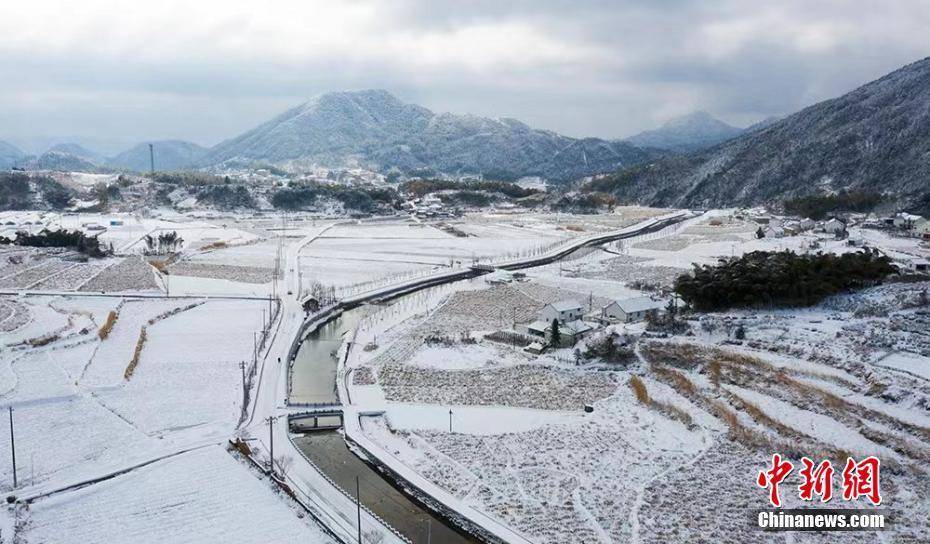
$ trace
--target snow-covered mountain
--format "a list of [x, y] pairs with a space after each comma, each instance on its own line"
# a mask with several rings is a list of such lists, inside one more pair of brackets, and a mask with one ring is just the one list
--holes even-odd
[[50, 150], [36, 157], [27, 157], [18, 162], [17, 166], [22, 167], [28, 170], [47, 170], [71, 172], [97, 172], [106, 169], [88, 159], [62, 151]]
[[[160, 170], [178, 170], [192, 166], [206, 152], [206, 148], [191, 142], [177, 140], [153, 141], [155, 169]], [[114, 168], [140, 172], [148, 171], [151, 165], [149, 143], [141, 143], [109, 159], [106, 164]]]
[[25, 153], [11, 144], [0, 140], [0, 169], [8, 169], [20, 162], [26, 155]]
[[655, 155], [626, 142], [572, 138], [549, 131], [534, 129], [514, 119], [491, 119], [470, 115], [438, 114], [418, 105], [404, 103], [383, 89], [354, 92], [337, 92], [320, 95], [235, 138], [223, 142], [208, 151], [198, 162], [202, 166], [241, 161], [247, 162], [260, 161], [279, 163], [296, 160], [309, 161], [328, 166], [359, 165], [378, 170], [429, 171], [456, 174], [482, 174], [489, 177], [510, 178], [534, 175], [557, 181], [566, 181], [643, 162]]
[[47, 150], [47, 153], [52, 153], [69, 155], [97, 165], [103, 165], [106, 161], [104, 155], [88, 149], [80, 144], [74, 143], [61, 143], [53, 146]]
[[742, 133], [743, 129], [732, 126], [718, 119], [703, 111], [699, 111], [691, 114], [669, 120], [657, 129], [644, 131], [625, 140], [639, 147], [648, 147], [686, 153], [708, 148], [722, 142], [733, 138]]
[[714, 207], [761, 204], [814, 193], [847, 190], [881, 192], [903, 203], [916, 202], [930, 203], [930, 57], [908, 65], [839, 97], [821, 102], [766, 126], [743, 134], [718, 146], [688, 155], [667, 157], [645, 166], [630, 168], [594, 181], [589, 188], [614, 193], [622, 200], [656, 205]]

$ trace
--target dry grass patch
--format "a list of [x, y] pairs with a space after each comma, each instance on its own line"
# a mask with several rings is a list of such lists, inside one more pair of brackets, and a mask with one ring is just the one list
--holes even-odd
[[667, 417], [678, 421], [689, 427], [693, 426], [693, 419], [690, 414], [674, 405], [651, 399], [645, 384], [640, 377], [634, 375], [630, 377], [629, 383], [638, 401], [645, 406], [655, 409]]
[[149, 264], [158, 270], [161, 274], [169, 274], [168, 267], [168, 262], [165, 260], [156, 260], [154, 259], [149, 261]]
[[126, 369], [124, 373], [124, 379], [128, 381], [132, 376], [139, 362], [142, 350], [147, 339], [146, 327], [142, 326], [140, 330], [140, 334], [138, 338], [133, 357]]
[[638, 401], [646, 406], [650, 406], [650, 400], [648, 392], [644, 383], [638, 376], [631, 376], [629, 383]]
[[[920, 446], [930, 442], [930, 429], [909, 423], [850, 401], [822, 388], [803, 381], [800, 377], [826, 379], [849, 386], [855, 391], [855, 385], [842, 378], [809, 371], [777, 367], [757, 357], [689, 344], [665, 344], [656, 342], [644, 347], [643, 353], [651, 363], [651, 369], [658, 379], [673, 387], [693, 402], [705, 407], [728, 426], [735, 439], [745, 445], [765, 443], [759, 436], [753, 436], [744, 425], [738, 425], [722, 407], [729, 405], [718, 399], [709, 404], [711, 398], [686, 377], [686, 371], [706, 372], [709, 380], [715, 389], [728, 385], [743, 387], [783, 401], [797, 408], [829, 417], [854, 429], [873, 442], [887, 447], [906, 457], [922, 462], [930, 459], [930, 449]], [[767, 415], [755, 404], [728, 391], [723, 393], [728, 403], [746, 414], [762, 427], [790, 441], [787, 451], [795, 450], [802, 444], [818, 448], [835, 456], [844, 453], [786, 425], [774, 417]], [[916, 441], [869, 426], [866, 422], [874, 422], [911, 435]], [[666, 362], [684, 371], [663, 366]]]
[[101, 340], [105, 340], [109, 335], [116, 323], [118, 316], [118, 312], [112, 309], [108, 314], [107, 318], [105, 322], [101, 327], [98, 332], [98, 336]]
[[218, 241], [207, 244], [200, 249], [204, 251], [213, 250], [224, 249], [228, 247], [228, 243], [224, 241]]

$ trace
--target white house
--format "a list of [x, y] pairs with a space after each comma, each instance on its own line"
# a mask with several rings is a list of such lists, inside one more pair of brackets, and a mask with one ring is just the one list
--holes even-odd
[[764, 234], [766, 238], [778, 238], [785, 237], [786, 233], [785, 229], [780, 226], [774, 226], [770, 224], [763, 229]]
[[567, 300], [550, 303], [546, 305], [542, 310], [540, 314], [540, 320], [544, 321], [551, 324], [552, 319], [556, 319], [561, 322], [566, 322], [578, 320], [583, 317], [583, 306], [576, 301], [572, 300]]
[[923, 220], [921, 216], [911, 214], [903, 212], [896, 215], [893, 219], [893, 225], [904, 230], [908, 230], [914, 227], [918, 221]]
[[[558, 347], [567, 347], [573, 345], [581, 338], [593, 329], [592, 326], [580, 320], [572, 320], [574, 321], [559, 322], [559, 333], [560, 339]], [[533, 322], [527, 325], [527, 333], [531, 336], [545, 340], [547, 342], [551, 342], [552, 328], [552, 320], [545, 320], [541, 319]]]
[[915, 258], [910, 260], [907, 264], [908, 268], [916, 272], [924, 272], [922, 273], [930, 272], [930, 260], [926, 259]]
[[915, 232], [917, 236], [926, 240], [930, 240], [930, 221], [923, 221], [915, 227]]
[[844, 232], [846, 229], [846, 224], [842, 221], [836, 218], [831, 218], [831, 219], [823, 223], [823, 231], [826, 233], [835, 234]]
[[798, 223], [799, 228], [803, 231], [811, 230], [815, 227], [816, 223], [812, 219], [808, 218], [802, 218]]
[[602, 308], [602, 317], [623, 322], [633, 322], [645, 319], [647, 315], [657, 315], [661, 310], [663, 306], [663, 302], [654, 300], [649, 297], [637, 297], [618, 301], [613, 301]]

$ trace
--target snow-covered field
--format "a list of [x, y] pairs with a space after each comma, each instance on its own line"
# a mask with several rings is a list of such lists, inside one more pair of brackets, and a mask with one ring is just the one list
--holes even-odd
[[[332, 542], [319, 527], [224, 447], [240, 419], [242, 396], [240, 361], [252, 361], [253, 333], [261, 330], [267, 300], [149, 299], [74, 295], [56, 296], [0, 297], [0, 405], [3, 409], [2, 433], [9, 434], [6, 406], [12, 406], [16, 440], [18, 489], [12, 490], [12, 462], [9, 441], [0, 443], [0, 491], [20, 497], [42, 497], [4, 510], [3, 543], [15, 534], [16, 542], [209, 542], [234, 540], [248, 542]], [[63, 490], [71, 485], [111, 475], [115, 477], [79, 489]], [[105, 333], [100, 333], [112, 312], [116, 319]]]
[[148, 543], [184, 543], [239, 542], [243, 543], [294, 542], [335, 543], [311, 520], [290, 507], [287, 499], [263, 480], [259, 480], [220, 446], [208, 446], [159, 461], [86, 488], [62, 492], [20, 508], [17, 515], [22, 526], [19, 542], [38, 543], [79, 543], [89, 544], [119, 542]]
[[[751, 226], [733, 222], [710, 224], [705, 217], [661, 235], [630, 241], [562, 263], [529, 271], [530, 282], [465, 290], [421, 306], [407, 303], [374, 314], [359, 324], [346, 365], [346, 391], [358, 413], [383, 415], [361, 417], [357, 438], [384, 461], [424, 488], [442, 490], [452, 508], [504, 525], [530, 542], [781, 542], [785, 537], [754, 529], [754, 512], [768, 505], [766, 491], [756, 485], [756, 477], [776, 451], [800, 464], [800, 456], [831, 460], [840, 472], [846, 457], [878, 456], [883, 462], [883, 505], [897, 515], [887, 536], [912, 543], [930, 540], [930, 505], [923, 499], [930, 490], [925, 464], [930, 457], [930, 319], [926, 296], [930, 282], [890, 284], [831, 299], [812, 309], [732, 312], [691, 317], [689, 335], [639, 340], [636, 359], [627, 364], [584, 363], [569, 348], [534, 356], [482, 337], [485, 333], [529, 321], [545, 302], [574, 298], [597, 309], [608, 298], [641, 295], [642, 282], [668, 285], [693, 262], [712, 263], [719, 257], [755, 250], [808, 249], [815, 239], [822, 250], [842, 252], [856, 249], [812, 235], [756, 241]], [[871, 542], [875, 533], [793, 533], [793, 542]], [[788, 506], [801, 506], [794, 480], [781, 492]], [[631, 384], [634, 377], [642, 382], [648, 400], [638, 398]], [[865, 502], [834, 501], [831, 506], [867, 507]], [[619, 328], [628, 334], [641, 334], [642, 325]], [[906, 251], [920, 249], [912, 240]]]
[[302, 272], [306, 280], [319, 282], [325, 285], [344, 286], [408, 273], [427, 272], [438, 267], [467, 266], [474, 260], [484, 260], [527, 251], [557, 242], [565, 237], [557, 234], [527, 232], [496, 224], [482, 224], [480, 230], [465, 237], [450, 234], [435, 226], [405, 222], [341, 225], [331, 229], [301, 251], [300, 260]]
[[[613, 325], [610, 330], [639, 340], [626, 364], [585, 359], [586, 343], [536, 356], [486, 336], [531, 323], [547, 303], [575, 299], [593, 324], [605, 303], [667, 287], [691, 265], [758, 249], [853, 251], [851, 246], [815, 235], [756, 240], [753, 225], [713, 212], [662, 232], [576, 253], [562, 262], [526, 271], [529, 280], [491, 286], [483, 278], [425, 290], [377, 309], [358, 324], [338, 382], [349, 415], [355, 415], [352, 437], [419, 486], [444, 493], [444, 502], [476, 521], [506, 527], [518, 542], [783, 542], [783, 537], [753, 529], [752, 512], [767, 506], [766, 494], [754, 481], [774, 451], [834, 460], [873, 454], [882, 458], [885, 504], [896, 516], [886, 541], [930, 542], [930, 477], [930, 312], [925, 299], [930, 282], [887, 284], [801, 310], [738, 311], [689, 317], [687, 334], [643, 336], [644, 324]], [[0, 255], [0, 286], [17, 294], [0, 296], [0, 408], [14, 407], [19, 488], [13, 491], [9, 443], [0, 440], [0, 491], [37, 500], [5, 509], [0, 519], [4, 543], [14, 530], [19, 542], [163, 542], [331, 542], [321, 529], [225, 445], [242, 414], [241, 362], [249, 363], [262, 322], [278, 247], [309, 237], [298, 255], [302, 286], [376, 284], [389, 278], [531, 252], [578, 236], [618, 228], [656, 214], [658, 210], [621, 208], [615, 214], [591, 216], [489, 212], [429, 225], [408, 221], [336, 223], [295, 222], [283, 233], [276, 217], [146, 218], [126, 215], [74, 216], [8, 211], [5, 228], [101, 224], [122, 256], [79, 264], [57, 253], [11, 247]], [[138, 256], [142, 235], [176, 229], [186, 242], [165, 278]], [[902, 258], [925, 254], [918, 242], [857, 230], [854, 234]], [[872, 533], [794, 534], [788, 542], [868, 542]], [[70, 296], [24, 295], [21, 290], [74, 291]], [[156, 295], [168, 289], [183, 298], [132, 298], [132, 294]], [[801, 504], [787, 486], [782, 494], [789, 506]], [[107, 479], [71, 490], [73, 484], [112, 475]], [[0, 436], [7, 436], [7, 418], [0, 416]]]

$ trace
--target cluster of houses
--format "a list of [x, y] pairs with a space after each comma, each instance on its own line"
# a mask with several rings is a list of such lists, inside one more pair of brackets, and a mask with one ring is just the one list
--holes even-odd
[[756, 216], [751, 219], [760, 225], [758, 232], [759, 237], [772, 238], [781, 238], [787, 236], [794, 236], [806, 232], [815, 231], [825, 233], [840, 238], [845, 237], [847, 230], [847, 223], [838, 218], [831, 218], [825, 221], [818, 222], [809, 218], [791, 219], [769, 216]]
[[[550, 303], [543, 307], [536, 320], [526, 325], [523, 332], [537, 340], [525, 349], [532, 353], [541, 353], [547, 346], [560, 347], [571, 347], [586, 335], [604, 325], [615, 323], [630, 323], [642, 321], [650, 317], [657, 317], [665, 307], [664, 301], [645, 296], [612, 301], [598, 310], [587, 314], [583, 306], [575, 300], [567, 300]], [[558, 329], [558, 341], [553, 338], [554, 328]]]
[[863, 227], [869, 228], [886, 229], [890, 229], [895, 230], [904, 235], [916, 237], [926, 240], [930, 240], [930, 221], [921, 216], [902, 212], [892, 216], [878, 217], [871, 215], [866, 218], [863, 223]]
[[410, 213], [422, 219], [446, 217], [454, 217], [460, 214], [457, 209], [446, 207], [440, 198], [433, 194], [429, 194], [422, 197], [406, 201], [403, 205], [404, 209]]
[[866, 228], [893, 230], [902, 235], [918, 237], [930, 241], [930, 222], [922, 216], [901, 212], [890, 216], [880, 217], [870, 214], [851, 214], [847, 217], [832, 217], [823, 221], [815, 221], [808, 218], [794, 219], [765, 215], [755, 215], [750, 218], [760, 226], [758, 232], [759, 237], [772, 238], [778, 238], [797, 235], [803, 232], [820, 232], [839, 238], [845, 238], [847, 234], [847, 227], [850, 223], [854, 222]]

